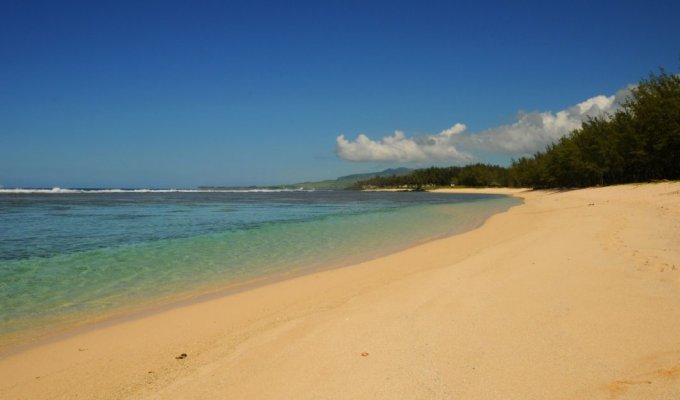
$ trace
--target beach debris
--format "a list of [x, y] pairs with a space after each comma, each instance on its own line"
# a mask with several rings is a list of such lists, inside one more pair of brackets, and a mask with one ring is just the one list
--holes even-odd
[[175, 359], [179, 360], [184, 359], [188, 356], [186, 353], [184, 353], [180, 354], [181, 355], [175, 357]]
[[79, 353], [80, 352], [86, 351], [89, 349], [87, 348], [78, 348]]
[[362, 352], [361, 355], [362, 357], [366, 357], [370, 354], [367, 352]]

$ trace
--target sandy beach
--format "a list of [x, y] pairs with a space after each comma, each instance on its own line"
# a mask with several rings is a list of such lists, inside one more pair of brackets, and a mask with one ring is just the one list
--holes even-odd
[[524, 204], [490, 218], [483, 226], [467, 233], [427, 243], [360, 264], [289, 279], [227, 296], [188, 304], [113, 324], [105, 324], [0, 358], [0, 399], [395, 399], [680, 399], [680, 183], [657, 183], [556, 192], [501, 189], [473, 190], [522, 196]]

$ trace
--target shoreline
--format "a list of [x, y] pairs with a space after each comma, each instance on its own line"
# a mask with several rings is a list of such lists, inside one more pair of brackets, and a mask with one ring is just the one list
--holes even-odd
[[347, 267], [313, 273], [78, 334], [0, 359], [0, 397], [5, 398], [275, 398], [415, 398], [672, 398], [680, 393], [680, 242], [680, 182], [649, 185], [631, 185], [558, 192], [517, 192], [526, 202], [489, 218], [481, 227]]
[[[207, 301], [214, 300], [257, 288], [274, 284], [284, 281], [339, 268], [343, 268], [377, 259], [434, 241], [458, 235], [478, 228], [494, 215], [492, 214], [473, 227], [465, 227], [452, 233], [436, 236], [418, 241], [403, 247], [376, 250], [366, 254], [354, 255], [329, 263], [270, 273], [269, 274], [226, 283], [198, 285], [190, 290], [153, 299], [147, 299], [140, 305], [129, 305], [99, 313], [86, 314], [78, 316], [80, 320], [76, 322], [76, 318], [71, 318], [45, 329], [30, 329], [0, 336], [0, 355], [0, 359], [58, 341], [89, 332], [165, 312], [175, 309]], [[462, 189], [457, 191], [438, 190], [439, 193], [480, 194], [494, 194], [515, 197], [514, 193], [520, 192], [525, 189], [486, 189], [466, 191]]]

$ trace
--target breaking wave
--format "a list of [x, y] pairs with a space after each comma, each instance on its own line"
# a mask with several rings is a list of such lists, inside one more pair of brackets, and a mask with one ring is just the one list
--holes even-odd
[[271, 189], [259, 188], [237, 189], [141, 189], [119, 189], [115, 188], [105, 189], [94, 189], [76, 188], [77, 189], [54, 187], [50, 189], [46, 188], [0, 188], [0, 194], [56, 194], [105, 193], [266, 193], [289, 192], [311, 192], [315, 191], [314, 189], [294, 188]]

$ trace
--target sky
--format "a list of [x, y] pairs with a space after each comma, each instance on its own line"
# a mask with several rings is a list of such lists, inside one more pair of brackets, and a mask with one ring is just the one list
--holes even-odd
[[579, 126], [584, 118], [616, 110], [632, 84], [663, 67], [675, 74], [680, 67], [680, 1], [555, 2], [455, 1], [285, 1], [23, 1], [0, 1], [0, 185], [7, 187], [195, 187], [201, 185], [268, 185], [324, 179], [400, 166], [460, 165], [472, 162], [508, 164], [512, 158], [530, 154]]

